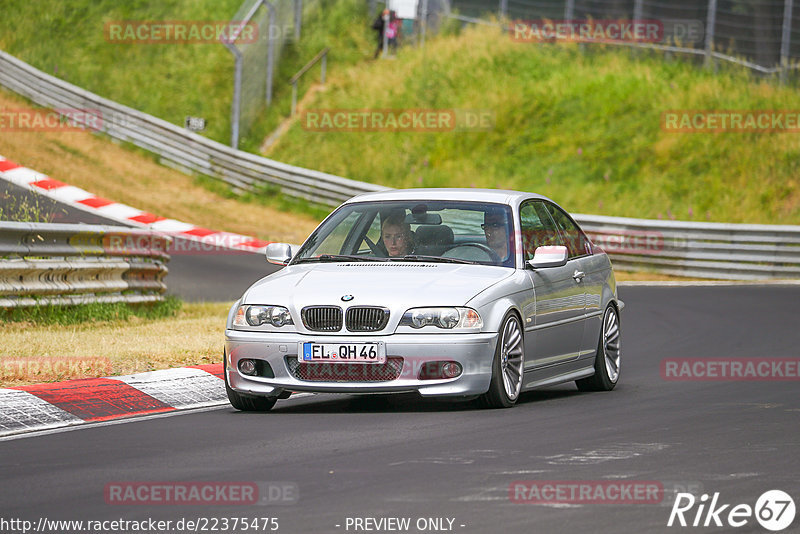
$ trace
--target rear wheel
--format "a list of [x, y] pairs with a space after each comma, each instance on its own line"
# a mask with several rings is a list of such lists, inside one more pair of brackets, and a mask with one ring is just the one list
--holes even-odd
[[608, 391], [613, 390], [619, 378], [620, 366], [620, 324], [617, 310], [613, 305], [609, 305], [604, 313], [601, 332], [595, 360], [595, 374], [590, 377], [576, 381], [577, 388], [582, 391]]
[[497, 346], [492, 364], [492, 377], [489, 390], [481, 397], [481, 401], [484, 406], [492, 408], [510, 408], [516, 403], [520, 393], [522, 382], [524, 363], [524, 351], [523, 334], [520, 322], [515, 314], [509, 313], [504, 320], [500, 329]]
[[226, 391], [230, 404], [236, 409], [242, 411], [268, 411], [276, 404], [277, 397], [263, 397], [240, 394], [232, 389], [229, 385], [227, 375], [227, 357], [224, 352], [223, 358], [224, 378]]

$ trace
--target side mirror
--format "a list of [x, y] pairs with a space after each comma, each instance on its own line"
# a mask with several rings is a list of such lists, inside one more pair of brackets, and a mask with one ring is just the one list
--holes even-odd
[[285, 265], [291, 260], [292, 254], [291, 245], [284, 243], [271, 243], [267, 245], [265, 253], [267, 261], [272, 264]]
[[568, 256], [568, 249], [564, 246], [542, 246], [535, 249], [533, 258], [527, 262], [529, 266], [535, 269], [564, 266], [567, 262]]

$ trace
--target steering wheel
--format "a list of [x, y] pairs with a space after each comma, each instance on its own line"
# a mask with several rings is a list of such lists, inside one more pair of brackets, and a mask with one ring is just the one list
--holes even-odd
[[[474, 260], [474, 258], [460, 256], [456, 254], [452, 255], [451, 253], [459, 249], [475, 248], [486, 254], [492, 263], [501, 263], [501, 259], [495, 251], [486, 245], [479, 243], [463, 243], [450, 248], [443, 253], [441, 257], [449, 257], [457, 259]], [[479, 259], [474, 261], [480, 261]]]

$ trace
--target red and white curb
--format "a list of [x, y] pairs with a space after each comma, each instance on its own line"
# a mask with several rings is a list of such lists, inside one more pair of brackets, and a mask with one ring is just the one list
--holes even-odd
[[[263, 251], [270, 241], [265, 241], [249, 236], [212, 230], [150, 213], [94, 195], [82, 189], [54, 179], [0, 156], [0, 178], [15, 185], [38, 193], [75, 208], [131, 226], [149, 229], [192, 242], [204, 250], [208, 248], [251, 252], [255, 253]], [[186, 247], [189, 252], [192, 247]]]
[[123, 376], [81, 379], [55, 383], [47, 383], [0, 389], [0, 437], [135, 416], [223, 405], [228, 402], [223, 379], [223, 365], [220, 363], [155, 371]]

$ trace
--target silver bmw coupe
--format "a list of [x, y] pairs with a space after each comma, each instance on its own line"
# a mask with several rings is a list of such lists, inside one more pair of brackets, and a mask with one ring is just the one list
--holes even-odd
[[264, 411], [293, 392], [364, 394], [416, 392], [425, 397], [479, 398], [483, 406], [500, 408], [513, 406], [523, 391], [575, 380], [579, 390], [612, 390], [618, 382], [620, 367], [620, 312], [624, 304], [618, 299], [615, 279], [609, 257], [592, 243], [567, 212], [546, 197], [524, 192], [469, 189], [412, 189], [370, 193], [352, 198], [331, 213], [296, 251], [288, 244], [272, 243], [266, 249], [267, 261], [286, 267], [254, 283], [231, 308], [226, 324], [224, 361], [226, 389], [232, 406], [240, 410]]

